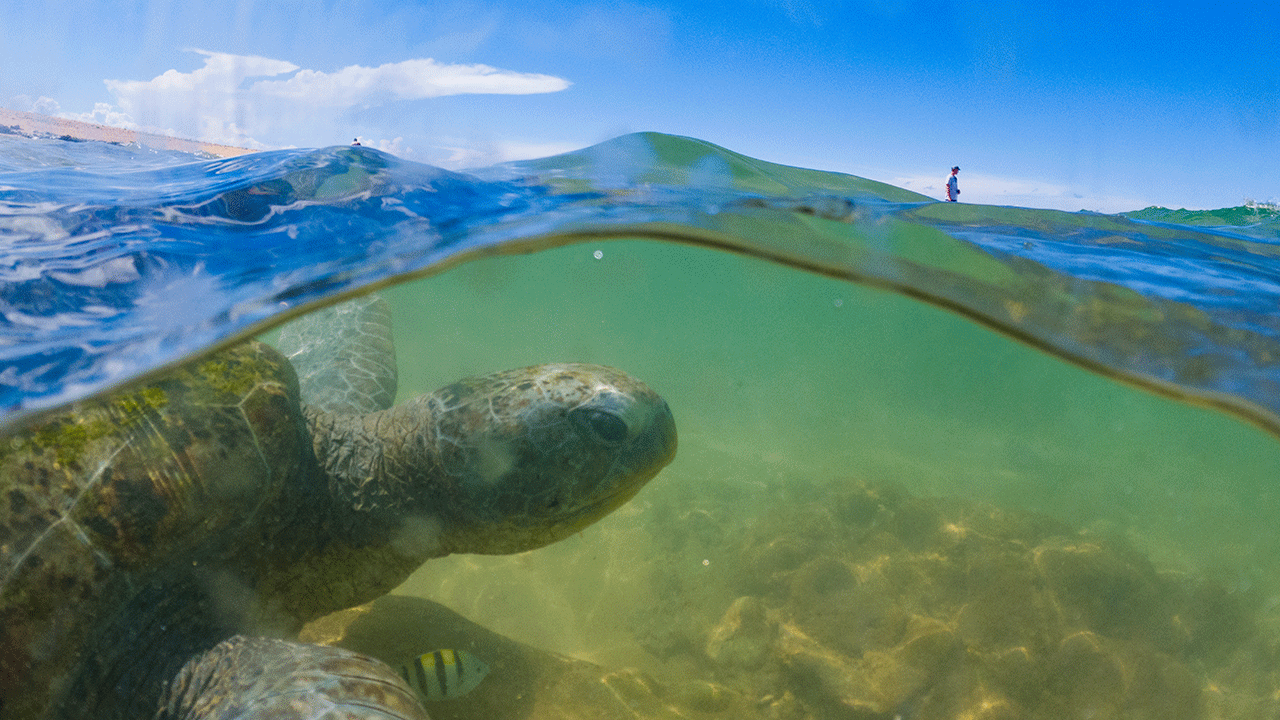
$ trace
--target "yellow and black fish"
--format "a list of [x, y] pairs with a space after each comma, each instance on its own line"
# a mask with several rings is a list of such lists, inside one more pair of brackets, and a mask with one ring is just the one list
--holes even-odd
[[426, 700], [432, 702], [458, 698], [474, 690], [487, 675], [490, 669], [486, 663], [466, 651], [443, 649], [421, 655], [398, 669], [405, 681]]

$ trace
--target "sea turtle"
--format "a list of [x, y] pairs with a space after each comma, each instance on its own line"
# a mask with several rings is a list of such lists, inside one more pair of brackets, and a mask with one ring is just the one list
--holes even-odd
[[543, 365], [463, 380], [389, 409], [394, 362], [382, 306], [375, 302], [349, 314], [358, 327], [381, 329], [385, 344], [330, 318], [295, 332], [295, 356], [308, 379], [302, 390], [292, 362], [266, 343], [249, 341], [185, 366], [143, 386], [78, 406], [0, 442], [0, 718], [39, 718], [425, 718], [425, 712], [397, 674], [381, 662], [337, 648], [303, 644], [294, 639], [303, 622], [386, 594], [426, 560], [452, 553], [511, 553], [536, 548], [575, 533], [627, 501], [675, 455], [675, 423], [663, 398], [620, 370], [584, 364]]

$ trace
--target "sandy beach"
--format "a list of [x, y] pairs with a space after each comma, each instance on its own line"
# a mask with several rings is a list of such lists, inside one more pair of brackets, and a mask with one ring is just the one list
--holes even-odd
[[34, 138], [54, 138], [68, 140], [87, 140], [107, 142], [124, 145], [135, 144], [142, 147], [153, 149], [206, 154], [218, 157], [231, 157], [255, 152], [246, 148], [209, 143], [54, 117], [0, 108], [0, 134], [13, 134]]

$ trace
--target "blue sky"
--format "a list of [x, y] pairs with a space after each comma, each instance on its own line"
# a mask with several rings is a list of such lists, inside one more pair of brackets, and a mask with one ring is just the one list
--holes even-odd
[[413, 160], [457, 168], [568, 151], [628, 132], [650, 130], [697, 137], [764, 160], [857, 174], [940, 197], [949, 166], [960, 164], [962, 196], [968, 202], [1114, 211], [1151, 206], [1209, 208], [1280, 199], [1280, 14], [1269, 4], [1196, 2], [789, 0], [576, 3], [554, 2], [220, 0], [214, 4], [192, 0], [8, 0], [0, 10], [0, 105], [253, 147], [308, 147], [349, 143], [353, 137]]

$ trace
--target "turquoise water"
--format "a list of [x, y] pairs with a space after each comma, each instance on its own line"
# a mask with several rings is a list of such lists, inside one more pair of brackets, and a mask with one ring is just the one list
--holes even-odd
[[680, 423], [681, 449], [677, 462], [646, 492], [659, 493], [687, 485], [741, 485], [744, 511], [760, 512], [775, 501], [763, 488], [771, 484], [826, 482], [851, 477], [896, 481], [923, 495], [974, 497], [1051, 514], [1078, 526], [1133, 534], [1149, 551], [1173, 561], [1214, 564], [1243, 551], [1260, 575], [1269, 575], [1278, 540], [1270, 529], [1279, 510], [1273, 488], [1280, 450], [1272, 436], [1226, 416], [1141, 392], [1045, 355], [942, 311], [897, 296], [721, 253], [631, 239], [569, 247], [527, 256], [480, 261], [385, 293], [406, 320], [396, 328], [402, 398], [426, 391], [457, 377], [563, 357], [626, 367], [666, 395]]
[[[1277, 471], [1280, 467], [1275, 213], [1240, 208], [1189, 214], [1147, 208], [1128, 217], [933, 203], [906, 191], [855, 178], [770, 165], [694, 140], [639, 134], [566, 156], [454, 175], [348, 147], [187, 164], [190, 158], [2, 137], [0, 383], [8, 432], [47, 408], [161, 370], [167, 364], [259, 332], [314, 305], [375, 285], [393, 306], [402, 400], [467, 375], [561, 359], [615, 365], [642, 378], [667, 398], [681, 432], [678, 459], [625, 507], [571, 540], [513, 557], [452, 557], [427, 563], [397, 593], [435, 599], [505, 636], [612, 668], [639, 668], [664, 684], [688, 676], [715, 683], [762, 717], [954, 717], [986, 706], [989, 717], [1263, 717], [1272, 712], [1280, 607]], [[757, 636], [739, 618], [760, 606]], [[675, 710], [689, 718], [731, 712]], [[970, 664], [953, 664], [956, 642]]]
[[[894, 295], [714, 251], [634, 240], [577, 245], [520, 257], [483, 260], [384, 293], [408, 319], [396, 328], [404, 397], [460, 375], [568, 356], [630, 368], [667, 396], [681, 429], [678, 460], [626, 507], [575, 538], [533, 553], [510, 557], [455, 556], [424, 565], [397, 593], [431, 598], [506, 636], [613, 668], [635, 666], [665, 681], [701, 676], [762, 697], [789, 685], [764, 671], [736, 672], [697, 667], [702, 641], [741, 594], [744, 537], [766, 531], [770, 546], [794, 532], [789, 514], [835, 503], [851, 485], [889, 483], [950, 508], [983, 501], [1008, 512], [1045, 513], [1090, 542], [1114, 543], [1153, 562], [1156, 572], [1215, 588], [1271, 628], [1280, 599], [1274, 519], [1280, 508], [1274, 485], [1280, 452], [1273, 436], [1223, 414], [1143, 392], [1063, 362], [950, 314]], [[1235, 685], [1216, 711], [1194, 704], [1168, 717], [1263, 717], [1274, 705], [1257, 700], [1256, 673], [1271, 672], [1266, 660], [1229, 679]], [[679, 641], [655, 636], [654, 623], [692, 624], [699, 652], [680, 652]], [[1172, 688], [1130, 688], [1129, 707], [1142, 709]], [[1052, 717], [1063, 709], [1039, 699], [1018, 706], [1024, 717]], [[1196, 669], [1196, 685], [1225, 684], [1220, 663]], [[818, 697], [802, 702], [805, 717], [840, 717]], [[861, 563], [839, 556], [861, 576], [891, 555]], [[771, 610], [782, 615], [803, 614], [794, 597]], [[1081, 581], [1081, 593], [1101, 597], [1116, 590]], [[833, 697], [874, 697], [875, 692], [831, 691]], [[1122, 661], [1130, 670], [1153, 661], [1142, 655]], [[998, 623], [1017, 628], [1020, 620], [1003, 609]], [[828, 596], [800, 594], [822, 608], [834, 601]], [[968, 585], [959, 595], [972, 603], [983, 591]], [[920, 717], [953, 717], [953, 706]], [[916, 596], [888, 593], [906, 607]], [[957, 622], [947, 611], [929, 616]], [[1113, 602], [1135, 602], [1120, 591]]]

